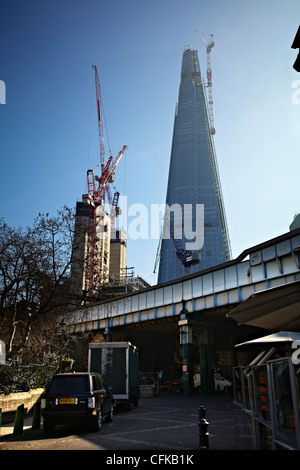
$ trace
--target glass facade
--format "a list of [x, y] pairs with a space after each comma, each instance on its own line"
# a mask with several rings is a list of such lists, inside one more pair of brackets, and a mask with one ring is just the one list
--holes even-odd
[[[178, 103], [176, 108], [174, 126], [166, 201], [166, 205], [172, 209], [174, 204], [180, 205], [181, 213], [177, 211], [175, 219], [171, 209], [170, 216], [171, 222], [174, 226], [175, 238], [179, 239], [183, 248], [187, 249], [187, 243], [192, 243], [192, 232], [197, 235], [194, 239], [197, 248], [196, 238], [204, 240], [200, 248], [201, 260], [199, 264], [192, 265], [187, 272], [176, 255], [175, 243], [172, 238], [163, 238], [161, 247], [158, 277], [158, 283], [165, 282], [179, 277], [188, 273], [193, 273], [222, 263], [230, 259], [230, 248], [224, 208], [213, 142], [211, 134], [197, 51], [192, 49], [188, 46], [184, 50], [182, 64]], [[201, 222], [202, 238], [199, 232], [199, 221], [196, 216], [196, 204], [204, 206], [204, 218]]]

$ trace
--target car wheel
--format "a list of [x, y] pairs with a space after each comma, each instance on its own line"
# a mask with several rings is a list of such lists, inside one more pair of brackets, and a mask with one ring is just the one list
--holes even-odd
[[114, 408], [113, 403], [110, 408], [110, 410], [106, 418], [107, 421], [110, 422], [113, 420], [114, 410]]
[[100, 409], [97, 414], [95, 420], [93, 424], [93, 427], [94, 431], [100, 431], [100, 430], [102, 426], [102, 410]]
[[47, 432], [53, 432], [55, 427], [55, 423], [53, 421], [46, 418], [44, 418], [44, 424], [43, 422], [44, 431]]

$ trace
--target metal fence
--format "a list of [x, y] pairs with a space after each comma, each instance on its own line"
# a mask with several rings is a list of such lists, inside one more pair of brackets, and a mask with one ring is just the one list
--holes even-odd
[[263, 365], [243, 367], [237, 367], [233, 369], [234, 391], [234, 404], [237, 448], [245, 450], [270, 449], [300, 449], [300, 428], [299, 405], [300, 366], [293, 364], [290, 357], [269, 361]]

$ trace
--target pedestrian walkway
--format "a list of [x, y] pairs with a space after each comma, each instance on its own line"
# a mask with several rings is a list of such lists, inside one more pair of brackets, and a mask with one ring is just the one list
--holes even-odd
[[[8, 420], [8, 422], [2, 422], [2, 424], [0, 428], [0, 441], [2, 437], [12, 435], [14, 432], [14, 416], [15, 415], [11, 414], [11, 419]], [[32, 427], [32, 423], [33, 417], [32, 412], [24, 417], [23, 431], [30, 430]], [[6, 421], [5, 417], [3, 421]]]
[[24, 431], [22, 436], [13, 436], [14, 422], [3, 424], [0, 433], [0, 448], [9, 449], [27, 447], [29, 442], [36, 449], [46, 449], [52, 440], [59, 441], [62, 451], [67, 445], [70, 449], [70, 441], [72, 434], [74, 438], [74, 445], [89, 448], [97, 446], [103, 450], [141, 450], [154, 451], [158, 450], [181, 451], [199, 450], [200, 446], [199, 419], [199, 407], [205, 407], [205, 417], [207, 421], [208, 443], [209, 450], [236, 450], [236, 444], [233, 405], [233, 397], [223, 394], [206, 397], [196, 394], [190, 397], [179, 394], [163, 393], [152, 398], [142, 398], [138, 406], [133, 408], [131, 412], [121, 411], [116, 411], [113, 423], [105, 423], [100, 433], [89, 432], [81, 427], [63, 434], [59, 429], [50, 436], [45, 435], [42, 424], [40, 429], [32, 429], [32, 416], [27, 415], [24, 420]]

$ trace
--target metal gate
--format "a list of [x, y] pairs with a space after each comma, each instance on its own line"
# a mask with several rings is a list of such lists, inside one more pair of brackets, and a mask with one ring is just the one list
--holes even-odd
[[266, 449], [300, 449], [299, 389], [300, 373], [300, 365], [293, 364], [291, 356], [269, 361], [262, 365], [239, 367], [233, 368], [234, 403], [237, 449], [249, 449], [253, 450]]

